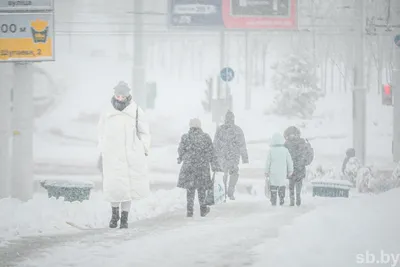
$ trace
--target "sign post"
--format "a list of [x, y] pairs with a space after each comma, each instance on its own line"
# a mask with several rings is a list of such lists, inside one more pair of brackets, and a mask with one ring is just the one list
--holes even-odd
[[7, 72], [7, 66], [0, 64], [0, 126], [0, 199], [10, 197], [11, 169], [10, 141], [11, 135], [11, 89], [8, 83], [4, 82], [8, 77]]
[[[0, 1], [0, 64], [14, 63], [14, 67], [12, 115], [0, 116], [0, 124], [8, 125], [11, 120], [11, 131], [2, 131], [0, 143], [10, 142], [10, 132], [12, 132], [11, 173], [7, 171], [0, 172], [0, 187], [11, 185], [11, 192], [2, 192], [2, 197], [7, 194], [26, 202], [33, 197], [33, 82], [33, 73], [32, 62], [55, 61], [54, 44], [54, 7], [53, 0], [32, 0], [26, 1], [16, 0]], [[11, 88], [0, 88], [4, 92], [0, 93], [8, 100], [4, 107], [11, 107], [11, 95], [7, 96]], [[2, 161], [5, 154], [1, 151], [0, 156]]]
[[54, 18], [52, 13], [0, 13], [0, 62], [27, 62], [50, 61], [54, 61]]
[[[218, 129], [219, 124], [227, 111], [232, 108], [232, 96], [229, 87], [228, 83], [234, 80], [235, 74], [232, 68], [228, 67], [225, 67], [221, 69], [219, 76], [217, 91], [217, 98], [212, 101], [213, 122], [216, 122], [216, 126]], [[221, 92], [222, 90], [223, 88], [223, 92]]]

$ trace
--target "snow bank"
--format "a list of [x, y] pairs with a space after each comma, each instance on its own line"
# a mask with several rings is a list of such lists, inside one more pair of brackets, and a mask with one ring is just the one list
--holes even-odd
[[[109, 203], [104, 201], [100, 193], [92, 193], [89, 201], [69, 203], [62, 200], [48, 199], [46, 194], [36, 194], [33, 199], [25, 203], [14, 199], [0, 199], [0, 213], [3, 217], [0, 221], [0, 240], [8, 240], [24, 236], [59, 233], [77, 230], [66, 224], [66, 220], [81, 225], [87, 225], [93, 227], [107, 227], [110, 219], [110, 208]], [[131, 222], [157, 216], [163, 213], [170, 212], [184, 207], [185, 199], [185, 192], [179, 189], [173, 190], [161, 190], [154, 193], [147, 199], [138, 201], [133, 203], [129, 221]]]
[[399, 207], [400, 199], [400, 189], [396, 189], [380, 195], [368, 195], [347, 199], [337, 199], [334, 204], [319, 207], [295, 220], [293, 226], [283, 227], [278, 239], [270, 240], [254, 249], [258, 259], [258, 264], [253, 266], [284, 266], [313, 267], [322, 266], [329, 267], [362, 265], [369, 262], [373, 267], [380, 262], [381, 266], [389, 255], [393, 261], [383, 266], [394, 266], [396, 257], [400, 259], [399, 255], [400, 251], [400, 233], [398, 223], [400, 219]]

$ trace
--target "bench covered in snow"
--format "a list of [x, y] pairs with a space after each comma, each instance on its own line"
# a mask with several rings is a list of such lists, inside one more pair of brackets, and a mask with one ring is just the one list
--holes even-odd
[[346, 180], [324, 179], [318, 179], [311, 182], [313, 190], [313, 196], [330, 197], [343, 197], [348, 198], [349, 196], [349, 192], [350, 190], [353, 186], [350, 182]]
[[90, 182], [71, 180], [42, 180], [40, 183], [42, 187], [46, 189], [48, 193], [48, 198], [54, 197], [57, 199], [64, 196], [64, 200], [69, 202], [89, 200], [90, 194], [91, 189], [94, 188], [94, 183]]

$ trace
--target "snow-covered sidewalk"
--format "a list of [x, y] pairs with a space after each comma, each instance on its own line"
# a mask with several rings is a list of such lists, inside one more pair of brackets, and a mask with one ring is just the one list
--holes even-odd
[[[45, 238], [35, 242], [33, 249], [18, 247], [23, 256], [17, 256], [18, 266], [30, 267], [37, 266], [43, 267], [58, 266], [106, 267], [111, 266], [204, 266], [243, 266], [253, 263], [253, 256], [248, 249], [257, 245], [265, 239], [278, 236], [281, 225], [290, 224], [294, 218], [313, 209], [315, 205], [311, 204], [299, 208], [281, 207], [272, 208], [264, 198], [262, 201], [250, 199], [246, 201], [232, 202], [214, 207], [209, 216], [205, 218], [184, 219], [184, 210], [178, 213], [166, 214], [157, 218], [136, 223], [127, 230], [101, 230], [91, 235], [87, 234], [78, 239], [74, 237], [68, 241], [63, 237], [49, 239]], [[14, 255], [11, 246], [9, 255]]]
[[303, 267], [327, 267], [378, 266], [386, 266], [391, 267], [400, 266], [400, 230], [399, 226], [400, 218], [400, 189], [395, 189], [380, 195], [366, 195], [348, 200], [344, 199], [338, 199], [337, 204], [317, 209], [295, 220], [294, 224], [288, 227], [282, 228], [279, 238], [265, 240], [264, 244], [255, 248], [254, 253], [258, 254], [256, 267], [260, 266]]
[[[90, 200], [82, 202], [65, 202], [61, 199], [57, 200], [53, 198], [49, 199], [46, 194], [36, 194], [33, 199], [27, 202], [21, 202], [15, 199], [0, 199], [0, 213], [2, 214], [0, 222], [0, 246], [6, 245], [9, 241], [23, 237], [53, 234], [58, 234], [73, 233], [78, 231], [65, 223], [67, 221], [83, 225], [88, 225], [92, 227], [105, 227], [109, 224], [110, 208], [109, 202], [105, 202], [101, 193], [93, 192], [91, 196]], [[186, 199], [185, 191], [178, 189], [172, 190], [160, 190], [152, 193], [150, 197], [144, 200], [134, 202], [132, 208], [129, 220], [131, 222], [155, 217], [161, 214], [171, 212], [184, 207]]]
[[167, 213], [151, 219], [134, 222], [129, 230], [113, 230], [103, 229], [92, 231], [83, 231], [70, 236], [66, 235], [47, 236], [21, 240], [0, 249], [0, 266], [6, 266], [35, 267], [66, 266], [70, 267], [147, 266], [276, 266], [284, 267], [293, 266], [354, 266], [361, 265], [382, 266], [394, 266], [399, 263], [400, 241], [398, 204], [400, 200], [400, 188], [380, 195], [360, 195], [347, 199], [317, 198], [305, 197], [303, 207], [271, 207], [266, 199], [261, 197], [250, 197], [214, 207], [209, 216], [204, 218], [185, 219], [183, 210]]

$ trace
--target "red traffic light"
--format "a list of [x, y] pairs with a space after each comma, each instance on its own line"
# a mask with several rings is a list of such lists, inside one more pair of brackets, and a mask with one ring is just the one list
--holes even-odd
[[385, 84], [384, 87], [384, 91], [385, 95], [391, 95], [391, 86], [389, 84]]
[[393, 105], [392, 88], [390, 84], [384, 84], [382, 88], [383, 89], [382, 96], [382, 104], [384, 105], [391, 106]]

